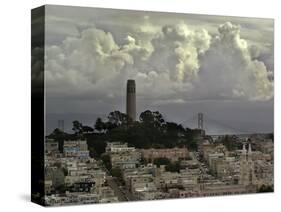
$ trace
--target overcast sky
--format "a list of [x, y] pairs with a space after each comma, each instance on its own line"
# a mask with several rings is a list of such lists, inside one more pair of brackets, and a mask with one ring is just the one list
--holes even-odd
[[57, 126], [57, 119], [64, 119], [66, 128], [70, 127], [72, 119], [77, 119], [87, 124], [93, 124], [97, 116], [105, 117], [111, 111], [115, 110], [126, 111], [125, 105], [126, 83], [127, 79], [136, 79], [137, 109], [138, 114], [147, 109], [160, 111], [168, 121], [175, 121], [190, 127], [196, 127], [196, 115], [199, 111], [204, 113], [206, 131], [212, 134], [254, 132], [273, 132], [273, 113], [274, 33], [274, 21], [270, 19], [247, 18], [151, 12], [55, 6], [46, 6], [46, 34], [45, 59], [47, 131], [49, 132]]

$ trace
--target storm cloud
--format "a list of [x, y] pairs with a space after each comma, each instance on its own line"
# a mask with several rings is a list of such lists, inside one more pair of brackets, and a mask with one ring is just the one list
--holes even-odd
[[[258, 38], [250, 34], [255, 30], [261, 30], [265, 23], [259, 26], [259, 22], [252, 19], [225, 17], [212, 18], [209, 26], [206, 16], [188, 15], [180, 14], [171, 16], [171, 20], [165, 14], [167, 21], [161, 19], [163, 13], [139, 12], [132, 12], [92, 9], [103, 14], [103, 19], [97, 18], [93, 13], [87, 12], [80, 17], [76, 16], [72, 17], [67, 11], [72, 9], [67, 7], [59, 8], [66, 13], [61, 13], [51, 7], [47, 7], [45, 61], [46, 93], [49, 100], [47, 104], [47, 113], [107, 113], [114, 109], [124, 110], [124, 100], [126, 79], [136, 79], [139, 110], [147, 108], [165, 109], [168, 105], [172, 105], [175, 109], [194, 102], [206, 103], [210, 101], [223, 102], [226, 106], [232, 102], [254, 105], [260, 102], [273, 110], [273, 75], [274, 71], [273, 54], [273, 20], [267, 20], [264, 35], [260, 32]], [[176, 113], [169, 118], [178, 120]], [[56, 29], [66, 26], [65, 31]], [[174, 114], [169, 108], [166, 113]], [[83, 7], [77, 10], [83, 14]], [[267, 38], [271, 30], [271, 39]], [[61, 98], [67, 105], [63, 106]], [[270, 125], [267, 130], [274, 126]], [[270, 116], [268, 122], [272, 121]]]

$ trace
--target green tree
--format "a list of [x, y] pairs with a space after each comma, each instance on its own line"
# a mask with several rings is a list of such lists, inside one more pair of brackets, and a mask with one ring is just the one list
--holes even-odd
[[127, 130], [127, 126], [123, 125], [120, 126], [112, 129], [113, 130], [108, 131], [106, 137], [108, 141], [122, 141], [126, 142], [128, 140], [127, 137], [128, 137]]
[[122, 178], [122, 173], [120, 168], [116, 167], [117, 168], [112, 168], [111, 171], [112, 176], [116, 177], [120, 179]]
[[112, 168], [110, 157], [108, 154], [103, 154], [101, 157], [101, 159], [103, 162], [106, 168], [110, 171]]
[[222, 144], [230, 151], [234, 151], [236, 148], [236, 143], [231, 136], [227, 135], [225, 135], [222, 139]]
[[73, 128], [72, 129], [76, 135], [81, 135], [83, 132], [83, 127], [82, 123], [78, 122], [80, 121], [75, 120], [74, 122], [73, 120]]
[[108, 120], [110, 123], [116, 125], [114, 126], [126, 125], [128, 122], [128, 116], [126, 114], [122, 113], [119, 111], [112, 111], [114, 112], [110, 112], [107, 118], [108, 118]]
[[105, 132], [109, 132], [117, 127], [117, 125], [108, 121], [109, 122], [105, 122], [104, 127], [105, 128], [103, 128]]
[[170, 160], [167, 158], [163, 157], [159, 157], [159, 158], [154, 159], [153, 163], [156, 165], [158, 166], [156, 167], [160, 167], [160, 165], [166, 165], [170, 164]]
[[95, 126], [94, 126], [97, 131], [101, 132], [103, 129], [104, 131], [104, 127], [105, 123], [103, 122], [101, 118], [97, 118], [96, 121]]
[[100, 136], [95, 134], [87, 134], [89, 135], [85, 135], [85, 136], [87, 140], [88, 148], [90, 152], [90, 156], [93, 157], [98, 158], [105, 152], [106, 144], [105, 137], [104, 135]]
[[55, 128], [57, 129], [53, 129], [55, 130], [48, 136], [51, 137], [55, 138], [60, 137], [64, 135], [64, 132], [58, 128]]
[[58, 128], [57, 128], [47, 137], [53, 139], [58, 142], [58, 147], [60, 152], [62, 153], [63, 151], [64, 140], [68, 137], [67, 134], [62, 131]]
[[179, 161], [175, 161], [177, 162], [170, 163], [165, 167], [166, 171], [175, 172], [179, 172], [181, 168], [180, 163]]
[[192, 139], [188, 141], [186, 146], [187, 146], [188, 149], [193, 151], [197, 151], [198, 149], [198, 144], [196, 140]]
[[83, 133], [92, 133], [94, 130], [92, 127], [88, 126], [82, 126], [82, 129]]
[[157, 111], [153, 112], [149, 110], [147, 110], [141, 113], [139, 118], [141, 122], [142, 122], [147, 125], [153, 126], [157, 128], [160, 128], [165, 122], [164, 118], [163, 118], [162, 114]]

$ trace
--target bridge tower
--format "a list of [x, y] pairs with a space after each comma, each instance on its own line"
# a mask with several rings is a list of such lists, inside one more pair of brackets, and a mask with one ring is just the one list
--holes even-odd
[[203, 130], [203, 113], [198, 113], [198, 129]]

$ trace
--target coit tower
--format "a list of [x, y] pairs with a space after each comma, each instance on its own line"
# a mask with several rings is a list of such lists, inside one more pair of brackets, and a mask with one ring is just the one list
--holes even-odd
[[133, 120], [131, 121], [136, 121], [136, 87], [135, 80], [129, 79], [127, 82], [127, 90], [126, 107], [126, 112], [128, 116]]

